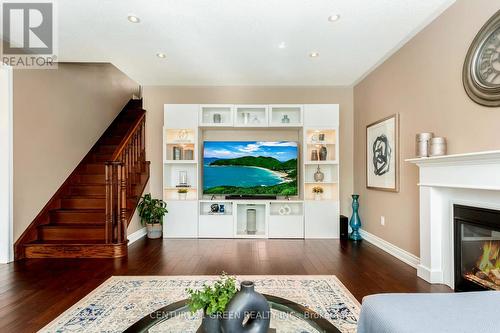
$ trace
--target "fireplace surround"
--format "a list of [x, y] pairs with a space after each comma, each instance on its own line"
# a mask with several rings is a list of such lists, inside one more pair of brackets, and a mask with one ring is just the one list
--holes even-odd
[[419, 167], [419, 179], [420, 251], [420, 262], [417, 267], [417, 275], [428, 282], [433, 283], [445, 284], [455, 289], [455, 246], [454, 213], [455, 205], [500, 211], [500, 151], [486, 151], [481, 152], [451, 155], [435, 157], [412, 159], [405, 161], [415, 164]]
[[460, 205], [454, 205], [453, 211], [454, 217], [454, 268], [455, 291], [500, 290], [500, 211], [496, 210]]

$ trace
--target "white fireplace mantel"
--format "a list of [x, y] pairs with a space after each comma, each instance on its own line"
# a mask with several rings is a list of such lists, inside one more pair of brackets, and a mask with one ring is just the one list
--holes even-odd
[[415, 163], [419, 168], [420, 206], [420, 263], [417, 269], [418, 276], [431, 283], [443, 283], [453, 288], [454, 284], [453, 241], [453, 204], [459, 204], [500, 210], [500, 151], [486, 151], [482, 152], [423, 158], [409, 159], [405, 162]]

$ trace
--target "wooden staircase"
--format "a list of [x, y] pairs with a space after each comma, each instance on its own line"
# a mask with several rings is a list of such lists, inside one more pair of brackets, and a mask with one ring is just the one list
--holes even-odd
[[127, 255], [127, 229], [141, 195], [149, 179], [149, 164], [145, 155], [145, 112], [142, 108], [142, 100], [131, 100], [117, 117], [42, 210], [14, 245], [15, 259], [32, 258], [105, 258], [122, 257]]

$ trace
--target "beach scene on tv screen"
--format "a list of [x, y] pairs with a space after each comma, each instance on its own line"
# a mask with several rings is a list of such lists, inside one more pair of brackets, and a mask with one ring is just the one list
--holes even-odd
[[209, 141], [204, 143], [203, 193], [208, 194], [268, 195], [293, 196], [298, 195], [297, 182], [297, 161], [298, 147], [296, 142], [285, 141], [269, 142], [242, 142], [238, 141], [224, 142]]

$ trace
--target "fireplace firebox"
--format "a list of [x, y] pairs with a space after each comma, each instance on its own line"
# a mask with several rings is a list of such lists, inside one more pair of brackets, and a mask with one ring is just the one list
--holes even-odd
[[454, 205], [454, 250], [455, 272], [455, 291], [500, 290], [500, 211], [490, 209], [471, 207], [460, 205]]

